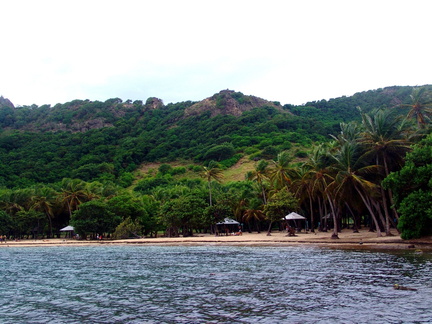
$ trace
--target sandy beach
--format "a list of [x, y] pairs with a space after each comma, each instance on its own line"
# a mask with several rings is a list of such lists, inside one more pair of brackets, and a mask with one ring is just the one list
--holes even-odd
[[272, 232], [271, 236], [266, 236], [267, 232], [257, 233], [243, 233], [242, 235], [216, 236], [208, 234], [196, 234], [192, 237], [171, 237], [145, 238], [114, 240], [105, 239], [101, 241], [91, 240], [59, 239], [31, 240], [10, 241], [0, 244], [0, 248], [5, 247], [53, 246], [65, 245], [70, 246], [99, 245], [109, 244], [114, 245], [124, 245], [128, 244], [147, 245], [238, 245], [269, 246], [309, 245], [334, 248], [351, 249], [403, 249], [432, 250], [432, 237], [428, 237], [414, 240], [402, 240], [396, 232], [391, 236], [385, 236], [377, 237], [376, 233], [365, 230], [355, 233], [351, 230], [346, 229], [339, 233], [339, 239], [331, 239], [332, 232], [302, 232], [298, 233], [294, 236], [287, 236], [287, 232]]

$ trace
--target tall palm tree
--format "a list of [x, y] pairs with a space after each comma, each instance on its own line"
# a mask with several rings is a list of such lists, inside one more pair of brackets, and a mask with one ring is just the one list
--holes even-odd
[[54, 216], [53, 209], [53, 205], [55, 201], [56, 195], [55, 190], [49, 187], [44, 186], [40, 187], [36, 187], [34, 190], [34, 194], [31, 198], [32, 202], [32, 209], [44, 213], [48, 220], [49, 224], [50, 237], [53, 237], [52, 220]]
[[[319, 205], [320, 219], [324, 221], [324, 226], [321, 221], [321, 228], [325, 227], [327, 220], [327, 206], [331, 207], [331, 200], [332, 202], [331, 192], [327, 188], [330, 183], [334, 180], [329, 168], [332, 162], [330, 152], [335, 150], [336, 146], [335, 147], [336, 142], [332, 143], [321, 144], [313, 148], [309, 157], [309, 161], [307, 163], [308, 172], [307, 177], [310, 178], [311, 186], [309, 190]], [[335, 214], [333, 211], [332, 215], [335, 219]], [[333, 226], [337, 226], [336, 221]]]
[[91, 195], [86, 187], [86, 182], [78, 179], [72, 179], [66, 178], [62, 180], [60, 190], [59, 197], [62, 203], [64, 203], [67, 207], [70, 217], [72, 217], [72, 212], [77, 209], [80, 204], [87, 201], [91, 200]]
[[[369, 115], [361, 112], [363, 129], [362, 136], [359, 141], [365, 151], [362, 158], [368, 160], [372, 163], [383, 167], [386, 178], [392, 171], [398, 171], [403, 165], [404, 161], [404, 157], [410, 150], [410, 143], [406, 138], [404, 129], [400, 127], [401, 123], [400, 118], [394, 116], [390, 110], [373, 110]], [[389, 205], [393, 205], [393, 199], [391, 189], [386, 192], [381, 187], [382, 205], [385, 215], [386, 222], [385, 229], [386, 235], [391, 235], [390, 230], [390, 216]], [[397, 211], [393, 208], [394, 217], [398, 218]], [[389, 197], [390, 203], [387, 202], [387, 196]]]
[[[358, 144], [347, 142], [343, 144], [338, 152], [332, 156], [335, 162], [332, 168], [335, 172], [334, 182], [330, 183], [328, 188], [333, 191], [336, 198], [340, 201], [347, 202], [348, 204], [355, 199], [356, 196], [359, 196], [368, 210], [375, 224], [377, 232], [377, 236], [381, 236], [380, 226], [371, 203], [371, 199], [373, 199], [373, 195], [378, 193], [378, 186], [374, 183], [366, 179], [366, 176], [379, 173], [379, 165], [371, 165], [363, 166], [362, 163], [361, 157], [358, 151]], [[337, 232], [333, 234], [337, 236]]]
[[253, 171], [249, 171], [246, 175], [246, 180], [255, 181], [257, 182], [260, 187], [262, 194], [264, 204], [268, 203], [267, 202], [264, 181], [268, 180], [268, 169], [267, 171], [268, 162], [264, 160], [260, 160], [255, 166], [255, 168]]
[[411, 102], [408, 104], [401, 104], [400, 107], [403, 108], [410, 108], [406, 118], [414, 118], [416, 121], [419, 129], [425, 128], [427, 122], [432, 114], [432, 102], [430, 94], [426, 92], [426, 87], [418, 87], [413, 89], [411, 96], [410, 94]]
[[290, 164], [292, 160], [292, 157], [288, 151], [283, 151], [277, 155], [277, 159], [273, 161], [273, 167], [269, 171], [271, 183], [275, 186], [275, 189], [280, 189], [284, 187], [288, 190], [289, 186], [292, 182], [292, 178], [296, 176], [294, 168]]
[[211, 207], [212, 205], [212, 194], [211, 181], [214, 180], [218, 182], [221, 182], [223, 178], [223, 174], [221, 169], [218, 167], [216, 163], [210, 163], [208, 167], [203, 167], [204, 170], [201, 174], [202, 177], [205, 178], [208, 183], [209, 195], [209, 203]]
[[304, 203], [309, 205], [309, 211], [311, 219], [311, 224], [310, 228], [313, 233], [315, 231], [314, 226], [315, 222], [314, 217], [314, 208], [313, 204], [315, 196], [314, 188], [313, 183], [313, 175], [312, 168], [310, 164], [305, 163], [299, 167], [297, 172], [299, 177], [293, 181], [293, 186], [295, 190], [295, 195], [299, 200], [301, 206]]

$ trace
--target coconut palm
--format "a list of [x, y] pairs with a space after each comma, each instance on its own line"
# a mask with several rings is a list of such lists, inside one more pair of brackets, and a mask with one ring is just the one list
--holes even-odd
[[426, 87], [418, 87], [413, 89], [411, 96], [410, 94], [411, 102], [408, 104], [401, 104], [400, 107], [403, 108], [410, 108], [406, 118], [413, 118], [417, 123], [419, 129], [425, 128], [427, 122], [432, 114], [432, 102], [431, 98], [430, 93], [426, 92]]
[[257, 182], [261, 190], [264, 204], [266, 204], [267, 201], [266, 196], [265, 187], [263, 182], [267, 180], [268, 180], [268, 169], [267, 171], [268, 162], [264, 160], [260, 160], [255, 166], [255, 168], [253, 171], [249, 171], [246, 175], [246, 180], [255, 181]]
[[40, 187], [35, 187], [34, 194], [31, 198], [32, 204], [32, 209], [44, 213], [48, 220], [49, 226], [50, 236], [53, 237], [52, 223], [52, 219], [54, 216], [53, 210], [53, 206], [55, 202], [56, 194], [55, 190], [49, 187], [44, 186]]
[[244, 211], [243, 217], [243, 221], [247, 223], [248, 223], [249, 232], [251, 229], [251, 223], [254, 223], [256, 227], [257, 232], [260, 233], [259, 222], [263, 221], [265, 219], [265, 215], [263, 211], [260, 209], [249, 208]]
[[276, 189], [280, 189], [284, 187], [288, 190], [288, 186], [292, 183], [292, 178], [296, 176], [294, 168], [290, 164], [292, 157], [288, 151], [283, 151], [277, 155], [277, 159], [273, 161], [273, 167], [269, 171], [271, 181], [275, 188]]
[[60, 191], [59, 195], [60, 201], [66, 205], [69, 213], [70, 218], [72, 216], [72, 212], [77, 209], [80, 204], [87, 201], [90, 201], [93, 196], [86, 188], [86, 182], [78, 179], [72, 179], [66, 178], [61, 181], [60, 187]]
[[209, 195], [209, 203], [211, 207], [212, 205], [212, 194], [211, 181], [214, 180], [218, 182], [221, 182], [223, 178], [222, 170], [218, 167], [216, 163], [210, 163], [208, 167], [203, 167], [204, 169], [201, 175], [204, 179], [205, 178], [208, 183]]
[[[359, 146], [355, 143], [347, 142], [343, 144], [338, 152], [332, 156], [335, 162], [331, 168], [334, 170], [335, 174], [334, 181], [328, 185], [328, 189], [332, 191], [335, 197], [340, 201], [349, 203], [357, 197], [360, 197], [370, 214], [375, 224], [377, 232], [377, 236], [381, 236], [381, 233], [379, 223], [374, 211], [372, 202], [373, 196], [379, 193], [377, 184], [367, 180], [367, 176], [373, 174], [375, 175], [379, 173], [380, 167], [377, 165], [363, 165], [359, 151]], [[333, 235], [337, 235], [336, 231]]]
[[310, 164], [305, 163], [298, 168], [298, 172], [299, 177], [293, 181], [293, 186], [295, 190], [295, 195], [299, 200], [300, 206], [304, 203], [309, 205], [309, 210], [311, 221], [311, 231], [314, 232], [314, 226], [315, 222], [314, 217], [314, 207], [313, 205], [316, 194], [314, 191], [313, 180], [313, 172], [312, 168]]
[[[359, 142], [365, 151], [361, 159], [367, 159], [371, 163], [384, 167], [384, 175], [388, 176], [390, 172], [400, 170], [404, 162], [404, 157], [410, 150], [410, 142], [406, 139], [404, 128], [401, 128], [401, 119], [394, 116], [390, 110], [376, 110], [368, 114], [362, 113], [362, 125], [364, 129], [361, 135]], [[387, 199], [387, 195], [390, 200], [390, 205], [393, 205], [392, 193], [389, 189], [386, 193], [381, 187], [382, 205], [385, 215], [385, 229], [386, 235], [391, 235], [390, 230], [390, 214]], [[398, 218], [397, 211], [393, 208], [394, 217]]]

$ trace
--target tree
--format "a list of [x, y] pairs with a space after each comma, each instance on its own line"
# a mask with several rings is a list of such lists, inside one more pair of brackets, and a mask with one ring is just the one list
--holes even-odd
[[276, 189], [280, 189], [284, 187], [288, 188], [292, 181], [292, 178], [296, 176], [294, 168], [291, 167], [290, 162], [292, 161], [292, 157], [288, 151], [284, 151], [279, 153], [276, 160], [273, 163], [273, 167], [269, 170], [270, 178], [272, 183]]
[[268, 202], [264, 207], [264, 212], [266, 219], [270, 222], [267, 234], [269, 237], [270, 235], [273, 222], [280, 220], [287, 214], [291, 211], [298, 209], [298, 201], [290, 191], [282, 190], [277, 192], [271, 196]]
[[268, 180], [268, 175], [267, 177], [268, 169], [267, 171], [268, 163], [268, 162], [264, 160], [260, 160], [255, 166], [255, 168], [253, 171], [249, 171], [246, 175], [246, 179], [252, 181], [256, 181], [261, 189], [263, 202], [265, 206], [267, 201], [266, 196], [264, 181]]
[[131, 237], [139, 237], [139, 232], [140, 234], [142, 230], [142, 226], [136, 221], [132, 220], [131, 216], [126, 218], [126, 219], [117, 226], [113, 234], [114, 239], [115, 238], [121, 238], [123, 239]]
[[420, 129], [424, 128], [432, 113], [432, 101], [429, 93], [427, 93], [425, 87], [418, 87], [413, 89], [410, 96], [411, 102], [408, 104], [401, 104], [400, 107], [403, 108], [409, 107], [410, 109], [407, 115], [407, 118], [413, 118], [417, 123], [418, 128]]
[[95, 234], [112, 233], [121, 221], [121, 217], [116, 215], [110, 211], [109, 206], [104, 202], [100, 200], [95, 200], [87, 202], [81, 204], [79, 209], [74, 211], [72, 215], [71, 222], [72, 226], [74, 226], [76, 232], [83, 236], [84, 238], [89, 234]]
[[49, 187], [43, 186], [41, 187], [36, 187], [34, 193], [35, 194], [31, 197], [32, 203], [32, 209], [41, 212], [46, 216], [49, 223], [49, 232], [51, 237], [53, 237], [52, 219], [54, 216], [53, 210], [53, 206], [55, 202], [56, 197], [56, 193], [54, 189]]
[[60, 191], [59, 195], [60, 199], [67, 207], [69, 214], [72, 219], [72, 212], [76, 210], [80, 204], [89, 200], [89, 193], [86, 187], [86, 182], [82, 181], [78, 179], [72, 179], [66, 178], [61, 181], [60, 187]]
[[4, 233], [0, 235], [4, 235], [6, 234], [9, 236], [12, 231], [14, 227], [14, 225], [12, 217], [4, 211], [2, 210], [0, 210], [0, 233]]
[[406, 162], [402, 169], [396, 172], [392, 172], [383, 182], [384, 187], [392, 190], [394, 194], [395, 205], [400, 215], [398, 223], [398, 228], [401, 232], [401, 237], [404, 239], [416, 238], [432, 234], [432, 202], [431, 198], [432, 190], [432, 183], [430, 179], [432, 179], [432, 135], [429, 135], [418, 144], [413, 146], [413, 150], [406, 155]]
[[[380, 227], [374, 212], [371, 201], [373, 194], [377, 192], [378, 185], [366, 179], [366, 176], [372, 174], [378, 174], [380, 168], [376, 165], [372, 165], [362, 166], [362, 161], [358, 152], [358, 144], [351, 142], [345, 142], [341, 147], [336, 154], [332, 155], [335, 163], [332, 168], [336, 174], [333, 181], [328, 186], [327, 190], [329, 190], [333, 193], [335, 198], [339, 201], [347, 202], [350, 205], [357, 195], [360, 197], [374, 221], [377, 232], [377, 236], [381, 236]], [[337, 237], [338, 235], [336, 223], [336, 218], [334, 218], [334, 228], [333, 237]]]
[[[391, 110], [374, 110], [371, 114], [366, 114], [362, 113], [362, 123], [364, 130], [361, 134], [362, 136], [359, 140], [359, 142], [365, 150], [362, 159], [368, 159], [373, 164], [382, 166], [387, 177], [391, 171], [399, 170], [404, 162], [404, 156], [410, 149], [410, 144], [406, 139], [404, 135], [404, 129], [400, 127], [400, 118], [394, 116]], [[391, 189], [387, 193], [380, 187], [381, 193], [382, 205], [385, 215], [385, 229], [386, 235], [391, 235], [390, 230], [390, 218], [389, 205], [394, 205]], [[395, 209], [393, 209], [394, 217], [398, 219], [398, 215]]]
[[203, 166], [204, 170], [201, 174], [202, 177], [205, 178], [208, 184], [209, 194], [209, 205], [212, 206], [212, 194], [211, 181], [214, 180], [218, 182], [222, 181], [223, 177], [222, 170], [218, 167], [216, 163], [212, 162], [211, 162], [208, 167], [204, 167]]

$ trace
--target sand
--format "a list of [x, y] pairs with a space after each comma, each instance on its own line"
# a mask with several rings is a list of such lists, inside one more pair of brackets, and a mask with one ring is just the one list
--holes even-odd
[[300, 232], [293, 236], [287, 236], [286, 232], [273, 231], [269, 237], [266, 232], [258, 233], [244, 233], [240, 236], [235, 235], [225, 236], [216, 236], [208, 234], [196, 234], [192, 237], [176, 237], [170, 238], [166, 237], [113, 240], [105, 239], [101, 241], [91, 240], [59, 239], [31, 240], [9, 241], [0, 243], [0, 248], [5, 247], [53, 246], [117, 245], [128, 245], [132, 244], [139, 245], [207, 245], [274, 246], [303, 245], [315, 246], [346, 249], [401, 249], [428, 250], [432, 251], [432, 237], [414, 240], [402, 240], [396, 232], [391, 236], [385, 236], [377, 237], [376, 233], [365, 230], [355, 233], [351, 230], [345, 229], [339, 235], [339, 239], [331, 239], [332, 232]]

